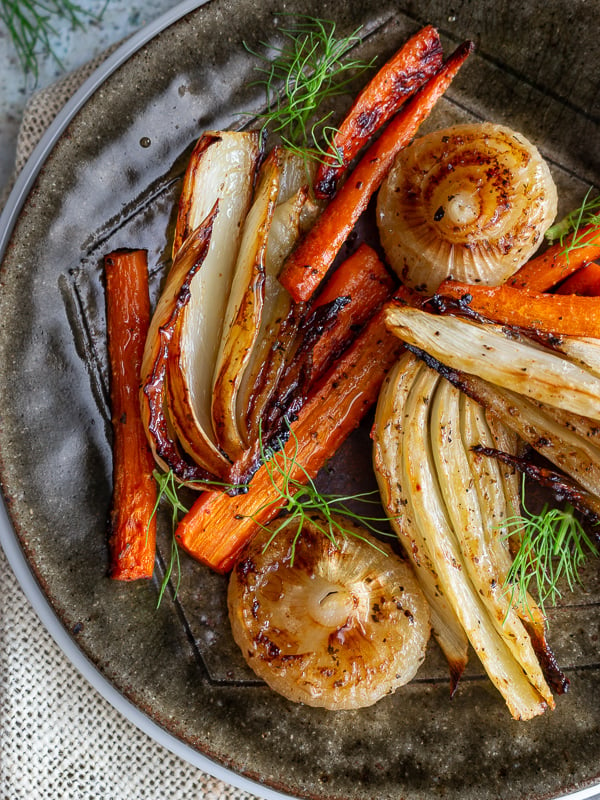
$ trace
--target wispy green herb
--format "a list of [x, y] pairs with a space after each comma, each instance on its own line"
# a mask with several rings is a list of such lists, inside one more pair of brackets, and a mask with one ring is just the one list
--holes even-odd
[[[177, 597], [181, 580], [181, 571], [179, 551], [175, 534], [180, 519], [189, 510], [182, 502], [179, 495], [181, 486], [172, 470], [165, 472], [154, 470], [153, 475], [158, 487], [157, 499], [152, 513], [151, 520], [157, 514], [159, 507], [163, 501], [170, 508], [171, 516], [171, 545], [170, 554], [161, 585], [157, 602], [157, 609], [160, 605], [170, 580], [174, 575], [175, 583], [174, 597]], [[243, 488], [243, 485], [234, 486], [231, 484], [213, 481], [195, 481], [191, 483], [200, 484], [208, 488], [217, 486], [225, 490]]]
[[[289, 17], [292, 26], [278, 29], [284, 37], [284, 45], [275, 50], [274, 56], [257, 53], [246, 45], [246, 49], [262, 61], [264, 66], [257, 68], [264, 77], [253, 85], [262, 85], [266, 91], [267, 109], [262, 115], [263, 130], [278, 134], [286, 147], [304, 157], [323, 158], [336, 130], [330, 123], [331, 113], [321, 111], [324, 102], [343, 93], [354, 78], [372, 66], [374, 62], [347, 58], [350, 52], [360, 40], [358, 28], [348, 36], [337, 38], [335, 23], [303, 15], [283, 15]], [[266, 49], [270, 46], [262, 41], [261, 45]]]
[[60, 19], [65, 20], [73, 28], [84, 28], [84, 20], [89, 19], [96, 21], [102, 17], [105, 6], [97, 16], [71, 0], [0, 0], [0, 20], [4, 23], [13, 42], [21, 65], [26, 74], [31, 74], [36, 80], [39, 72], [38, 58], [43, 54], [51, 56], [58, 65], [63, 67], [52, 45], [52, 39], [58, 35], [56, 21]]
[[[264, 548], [269, 545], [282, 529], [292, 524], [296, 526], [296, 530], [292, 545], [291, 562], [293, 563], [296, 545], [301, 536], [305, 520], [310, 519], [312, 525], [337, 545], [339, 536], [346, 537], [350, 535], [363, 540], [378, 549], [372, 540], [362, 536], [354, 529], [344, 524], [344, 520], [351, 520], [358, 525], [378, 535], [387, 536], [393, 535], [381, 530], [376, 524], [387, 522], [387, 518], [367, 516], [353, 510], [348, 504], [353, 501], [377, 504], [379, 495], [377, 491], [344, 496], [324, 494], [319, 491], [309, 474], [299, 463], [297, 459], [299, 444], [292, 428], [288, 426], [290, 435], [295, 445], [291, 456], [283, 448], [276, 450], [264, 447], [261, 436], [261, 460], [267, 470], [271, 482], [276, 491], [276, 497], [262, 507], [261, 511], [273, 505], [280, 507], [283, 515], [280, 523], [274, 528], [269, 528], [272, 534]], [[316, 512], [324, 519], [324, 525], [312, 518]], [[292, 476], [299, 469], [303, 477], [300, 481]], [[263, 529], [267, 527], [259, 523]]]
[[558, 242], [562, 245], [565, 241], [566, 237], [572, 235], [569, 242], [565, 244], [564, 255], [568, 258], [571, 252], [585, 245], [583, 230], [591, 225], [600, 231], [600, 195], [591, 198], [592, 187], [590, 187], [581, 206], [571, 212], [560, 221], [547, 230], [545, 236], [550, 244]]
[[562, 595], [561, 586], [566, 585], [570, 591], [581, 584], [580, 570], [588, 559], [599, 555], [598, 545], [587, 533], [575, 515], [573, 507], [567, 503], [563, 509], [551, 508], [546, 504], [539, 514], [529, 512], [523, 501], [523, 514], [515, 515], [506, 520], [507, 536], [519, 535], [520, 544], [505, 583], [512, 593], [513, 603], [526, 608], [528, 595], [532, 588], [543, 613], [548, 602], [553, 606]]
[[187, 513], [188, 509], [181, 501], [178, 494], [178, 486], [174, 473], [171, 471], [164, 473], [154, 470], [153, 475], [156, 481], [158, 488], [157, 500], [153, 511], [152, 518], [156, 514], [162, 501], [166, 501], [171, 510], [171, 546], [169, 560], [162, 581], [157, 602], [157, 608], [161, 603], [168, 584], [174, 571], [176, 574], [175, 596], [177, 596], [181, 579], [181, 573], [179, 552], [175, 536], [175, 532], [181, 515]]

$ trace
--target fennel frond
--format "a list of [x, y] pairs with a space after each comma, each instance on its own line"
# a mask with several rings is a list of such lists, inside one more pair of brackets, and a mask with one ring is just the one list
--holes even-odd
[[[179, 552], [175, 532], [181, 516], [186, 514], [189, 510], [182, 502], [179, 495], [179, 487], [174, 471], [162, 472], [154, 470], [153, 475], [158, 487], [157, 498], [151, 518], [157, 513], [160, 505], [163, 501], [169, 506], [171, 514], [171, 545], [169, 558], [160, 587], [157, 603], [157, 608], [159, 607], [171, 577], [175, 574], [175, 583], [174, 598], [176, 598], [179, 590], [181, 579], [181, 568]], [[235, 486], [214, 481], [206, 481], [206, 488], [218, 486], [224, 489], [240, 489], [241, 485]], [[204, 483], [195, 481], [192, 483]]]
[[590, 186], [581, 205], [572, 211], [561, 220], [550, 227], [546, 232], [545, 237], [550, 244], [558, 242], [562, 245], [568, 235], [572, 234], [570, 242], [565, 244], [564, 254], [568, 260], [569, 254], [580, 247], [585, 246], [586, 242], [582, 241], [583, 237], [583, 229], [591, 226], [600, 232], [600, 195], [590, 199], [592, 188]]
[[[277, 450], [264, 446], [259, 428], [261, 461], [267, 471], [271, 482], [276, 491], [276, 497], [260, 509], [262, 511], [267, 507], [274, 505], [281, 507], [282, 518], [280, 524], [274, 528], [268, 528], [273, 533], [265, 545], [265, 549], [282, 529], [291, 524], [296, 524], [296, 532], [292, 546], [291, 563], [293, 563], [296, 544], [301, 536], [304, 522], [307, 518], [311, 518], [312, 525], [316, 527], [336, 545], [338, 536], [346, 537], [350, 535], [363, 540], [378, 549], [371, 540], [359, 535], [342, 524], [344, 519], [352, 520], [356, 524], [380, 536], [390, 536], [395, 539], [394, 535], [381, 529], [377, 523], [387, 523], [387, 517], [368, 516], [352, 509], [348, 504], [354, 501], [377, 504], [379, 500], [378, 491], [358, 493], [353, 495], [333, 495], [321, 493], [308, 473], [297, 461], [298, 441], [293, 430], [288, 423], [288, 432], [295, 444], [293, 453], [287, 454], [284, 447]], [[310, 517], [317, 513], [325, 519], [325, 524], [321, 525]], [[293, 475], [299, 469], [303, 479], [299, 480]], [[261, 528], [267, 528], [262, 523], [258, 522]]]
[[156, 607], [159, 608], [168, 584], [175, 570], [176, 575], [175, 598], [180, 587], [181, 574], [179, 552], [175, 536], [175, 531], [181, 514], [187, 513], [188, 509], [181, 501], [178, 494], [175, 476], [172, 470], [165, 473], [154, 470], [153, 474], [158, 488], [157, 500], [153, 511], [153, 515], [157, 513], [159, 506], [163, 500], [171, 507], [171, 540], [170, 557], [162, 580]]
[[516, 535], [520, 542], [505, 583], [511, 593], [514, 604], [527, 607], [527, 595], [533, 587], [541, 610], [545, 615], [545, 605], [549, 603], [554, 606], [562, 595], [561, 584], [565, 584], [570, 591], [582, 583], [580, 572], [588, 557], [597, 557], [600, 553], [598, 545], [585, 530], [575, 514], [573, 507], [568, 502], [563, 509], [552, 508], [546, 503], [539, 514], [530, 511], [522, 500], [523, 513], [513, 515], [506, 520], [506, 537]]
[[[303, 157], [318, 160], [324, 158], [336, 130], [331, 124], [331, 112], [322, 113], [319, 109], [326, 100], [344, 93], [355, 77], [371, 67], [374, 62], [348, 58], [349, 53], [360, 41], [360, 27], [347, 36], [337, 38], [335, 23], [305, 15], [289, 14], [292, 26], [278, 29], [285, 39], [282, 46], [274, 50], [274, 57], [260, 54], [245, 44], [246, 49], [264, 64], [256, 70], [264, 76], [252, 84], [265, 87], [267, 108], [260, 116], [263, 133], [270, 132], [279, 135], [285, 147]], [[270, 46], [261, 41], [260, 45], [266, 49]]]

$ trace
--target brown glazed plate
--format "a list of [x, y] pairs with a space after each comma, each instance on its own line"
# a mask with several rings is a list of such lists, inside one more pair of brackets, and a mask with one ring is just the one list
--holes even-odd
[[[155, 607], [169, 541], [165, 524], [155, 581], [121, 584], [107, 579], [107, 517], [111, 493], [111, 463], [102, 272], [102, 255], [119, 246], [148, 248], [154, 293], [166, 266], [176, 198], [191, 145], [203, 130], [244, 125], [263, 100], [251, 83], [256, 60], [242, 45], [277, 40], [278, 15], [287, 5], [277, 0], [211, 0], [205, 4], [185, 3], [128, 43], [79, 91], [50, 129], [17, 184], [2, 217], [0, 291], [0, 477], [4, 501], [0, 521], [2, 543], [16, 573], [49, 631], [92, 684], [131, 720], [188, 761], [234, 785], [267, 798], [290, 796], [326, 800], [435, 800], [541, 800], [575, 792], [589, 798], [600, 780], [600, 586], [597, 564], [590, 564], [582, 587], [550, 613], [550, 642], [572, 685], [555, 710], [527, 723], [514, 722], [474, 657], [452, 701], [446, 667], [433, 642], [417, 679], [370, 709], [333, 713], [288, 703], [252, 677], [232, 642], [225, 609], [225, 581], [183, 555], [181, 592]], [[428, 130], [458, 121], [487, 119], [511, 126], [536, 142], [550, 163], [565, 212], [579, 203], [589, 186], [600, 183], [600, 3], [581, 0], [418, 0], [299, 0], [287, 9], [337, 21], [340, 32], [349, 32], [362, 24], [360, 52], [384, 60], [421, 24], [432, 23], [440, 29], [447, 53], [463, 38], [474, 39], [477, 49], [427, 123]], [[322, 481], [333, 491], [371, 484], [368, 421], [330, 464]]]

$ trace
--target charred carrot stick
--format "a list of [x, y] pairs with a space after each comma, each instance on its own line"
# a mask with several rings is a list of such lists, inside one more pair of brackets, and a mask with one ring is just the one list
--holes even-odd
[[360, 93], [333, 138], [326, 157], [318, 166], [314, 186], [316, 196], [322, 199], [331, 198], [335, 193], [339, 179], [352, 160], [373, 134], [397, 112], [401, 104], [441, 68], [443, 56], [438, 32], [432, 26], [428, 26], [415, 33], [381, 68]]
[[276, 386], [270, 403], [261, 421], [263, 433], [267, 433], [280, 427], [286, 416], [293, 416], [309, 395], [311, 389], [352, 342], [364, 325], [393, 293], [395, 281], [372, 248], [363, 243], [326, 281], [322, 292], [310, 308], [308, 315], [299, 328], [300, 342], [290, 361], [286, 366]]
[[557, 243], [548, 248], [545, 252], [529, 261], [522, 267], [509, 279], [508, 283], [517, 288], [526, 288], [532, 291], [545, 292], [555, 286], [588, 262], [593, 261], [600, 256], [600, 229], [598, 225], [590, 224], [577, 232], [577, 244], [573, 246], [573, 234], [568, 237], [561, 243]]
[[279, 491], [286, 477], [305, 482], [307, 474], [312, 478], [358, 425], [375, 401], [385, 374], [395, 361], [401, 349], [401, 343], [387, 331], [381, 310], [371, 320], [356, 340], [315, 389], [291, 426], [292, 434], [283, 449], [292, 466], [282, 475], [276, 469], [272, 477], [263, 463], [250, 483], [247, 493], [235, 496], [212, 491], [202, 494], [179, 524], [176, 534], [178, 543], [195, 558], [220, 572], [229, 570], [241, 548], [263, 524], [276, 516], [285, 502]]
[[532, 329], [543, 333], [600, 338], [600, 299], [575, 295], [563, 295], [535, 292], [514, 287], [507, 284], [492, 287], [466, 284], [453, 281], [444, 281], [438, 289], [438, 297], [449, 297], [459, 301], [465, 306], [492, 321], [502, 324]]
[[120, 580], [132, 580], [152, 577], [155, 557], [156, 524], [153, 512], [157, 497], [156, 485], [152, 474], [155, 465], [142, 424], [139, 397], [141, 361], [150, 320], [150, 308], [148, 287], [147, 254], [145, 250], [119, 250], [105, 256], [106, 295], [108, 350], [111, 379], [111, 412], [114, 435], [113, 454], [113, 496], [109, 544], [111, 577]]
[[311, 355], [313, 376], [321, 376], [325, 369], [348, 343], [353, 331], [365, 324], [374, 313], [379, 305], [390, 297], [394, 289], [395, 282], [375, 251], [364, 242], [333, 274], [316, 300], [313, 308], [318, 308], [330, 303], [334, 303], [338, 298], [347, 298], [348, 302], [337, 312], [335, 324], [332, 328], [317, 339]]
[[562, 283], [555, 291], [559, 294], [572, 294], [591, 297], [596, 297], [600, 296], [600, 263], [591, 262], [585, 264]]
[[280, 281], [296, 301], [306, 301], [311, 297], [332, 264], [339, 250], [368, 204], [371, 197], [382, 183], [398, 152], [409, 143], [437, 101], [445, 91], [473, 48], [473, 42], [465, 42], [451, 55], [437, 74], [427, 81], [391, 121], [376, 141], [370, 145], [336, 196], [326, 208], [313, 227], [288, 258], [280, 276]]
[[[269, 381], [269, 394], [260, 406], [251, 406], [250, 440], [255, 444], [233, 467], [232, 476], [239, 482], [243, 482], [247, 466], [255, 467], [259, 457], [258, 445], [259, 429], [267, 442], [273, 433], [280, 430], [285, 417], [295, 415], [310, 393], [311, 389], [331, 365], [352, 342], [366, 323], [393, 293], [395, 281], [372, 248], [363, 243], [327, 280], [319, 296], [305, 313], [304, 319], [296, 320], [295, 343], [289, 347], [290, 356], [276, 380]], [[270, 357], [278, 354], [271, 350]]]

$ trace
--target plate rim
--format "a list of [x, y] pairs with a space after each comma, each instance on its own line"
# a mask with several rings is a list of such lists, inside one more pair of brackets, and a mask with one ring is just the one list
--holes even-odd
[[[269, 788], [238, 773], [212, 760], [161, 727], [122, 694], [116, 688], [87, 657], [65, 628], [33, 574], [20, 544], [7, 510], [3, 491], [0, 491], [0, 545], [21, 588], [40, 621], [67, 659], [97, 692], [119, 713], [154, 741], [185, 761], [216, 779], [265, 800], [293, 800], [292, 796]], [[128, 61], [132, 56], [164, 30], [198, 8], [208, 4], [211, 0], [184, 0], [136, 32], [118, 47], [82, 84], [62, 108], [43, 134], [16, 180], [0, 216], [0, 262], [2, 261], [20, 213], [39, 173], [68, 124], [113, 72]]]

